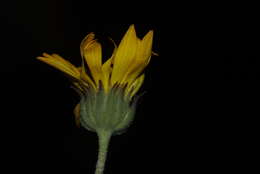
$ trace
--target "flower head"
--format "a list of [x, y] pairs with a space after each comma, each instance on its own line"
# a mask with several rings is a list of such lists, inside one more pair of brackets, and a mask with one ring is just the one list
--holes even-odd
[[[95, 38], [95, 34], [93, 33], [88, 34], [83, 40], [80, 45], [80, 51], [82, 59], [82, 63], [80, 67], [76, 67], [57, 54], [50, 54], [44, 53], [43, 56], [38, 57], [38, 59], [58, 69], [70, 77], [75, 88], [81, 95], [81, 102], [76, 107], [74, 111], [77, 119], [77, 122], [91, 130], [93, 129], [96, 131], [100, 128], [117, 127], [121, 124], [118, 120], [126, 119], [129, 115], [133, 115], [133, 107], [131, 104], [132, 99], [140, 88], [144, 80], [144, 75], [143, 71], [149, 62], [152, 54], [152, 50], [153, 30], [149, 31], [141, 40], [136, 35], [134, 25], [131, 25], [118, 46], [115, 46], [112, 56], [102, 63], [102, 48], [100, 43]], [[101, 116], [104, 115], [108, 115], [108, 113], [114, 116]], [[115, 119], [113, 122], [107, 121]], [[106, 126], [102, 125], [106, 121]], [[81, 116], [85, 114], [88, 117]], [[98, 117], [102, 117], [101, 121]]]

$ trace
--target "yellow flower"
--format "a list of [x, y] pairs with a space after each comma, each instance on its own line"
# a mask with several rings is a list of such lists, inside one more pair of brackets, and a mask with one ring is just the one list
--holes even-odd
[[[94, 91], [100, 91], [102, 88], [107, 93], [116, 86], [116, 87], [124, 89], [124, 95], [132, 98], [137, 92], [141, 86], [144, 80], [144, 75], [143, 71], [149, 62], [152, 54], [153, 30], [149, 31], [144, 37], [143, 39], [139, 39], [136, 35], [134, 25], [131, 25], [117, 48], [116, 44], [112, 56], [103, 63], [102, 62], [102, 50], [101, 45], [95, 38], [95, 34], [93, 33], [88, 34], [83, 40], [80, 45], [80, 51], [82, 59], [82, 64], [80, 67], [76, 67], [57, 54], [51, 54], [43, 53], [43, 56], [37, 57], [40, 60], [58, 69], [70, 77], [75, 88], [82, 93], [89, 89], [94, 89]], [[74, 111], [75, 115], [79, 118], [79, 104]], [[89, 75], [86, 71], [87, 66], [90, 73]]]
[[156, 54], [152, 52], [153, 30], [149, 31], [141, 40], [136, 35], [134, 25], [131, 25], [121, 41], [118, 47], [114, 44], [115, 46], [112, 56], [102, 63], [102, 50], [101, 45], [95, 38], [94, 32], [89, 34], [83, 39], [80, 45], [80, 51], [82, 59], [82, 63], [80, 67], [76, 67], [57, 54], [51, 54], [43, 53], [43, 56], [37, 57], [40, 60], [58, 69], [67, 75], [72, 81], [74, 88], [80, 95], [81, 99], [79, 104], [75, 107], [74, 112], [76, 120], [76, 124], [79, 126], [81, 125], [85, 128], [91, 131], [96, 132], [99, 138], [99, 153], [96, 168], [96, 174], [101, 174], [103, 173], [107, 150], [110, 138], [112, 135], [120, 133], [128, 127], [133, 120], [136, 108], [136, 98], [132, 97], [136, 94], [143, 83], [144, 79], [144, 70], [150, 61], [152, 54]]

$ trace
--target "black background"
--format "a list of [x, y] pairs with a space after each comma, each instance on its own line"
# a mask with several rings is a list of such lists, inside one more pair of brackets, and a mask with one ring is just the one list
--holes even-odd
[[[148, 30], [153, 29], [155, 33], [154, 40], [154, 51], [159, 53], [160, 57], [153, 57], [146, 71], [146, 79], [141, 91], [146, 91], [140, 102], [134, 122], [126, 133], [112, 138], [105, 173], [184, 173], [192, 171], [210, 173], [221, 171], [225, 168], [236, 169], [242, 169], [246, 166], [242, 161], [244, 155], [251, 153], [249, 148], [255, 145], [254, 131], [257, 115], [259, 80], [259, 39], [253, 12], [245, 13], [234, 12], [229, 9], [225, 12], [217, 10], [213, 12], [190, 9], [171, 12], [164, 16], [156, 16], [161, 20], [150, 22], [148, 15], [143, 15], [148, 20], [139, 23], [134, 20], [127, 23], [106, 23], [114, 20], [100, 20], [92, 21], [97, 14], [92, 12], [82, 4], [76, 1], [8, 1], [1, 11], [1, 110], [1, 152], [3, 159], [2, 165], [9, 171], [17, 170], [38, 173], [94, 173], [98, 145], [96, 135], [83, 129], [75, 126], [72, 110], [79, 100], [78, 96], [70, 87], [70, 83], [59, 71], [40, 62], [34, 58], [44, 52], [53, 53], [58, 53], [76, 65], [80, 64], [79, 44], [87, 33], [94, 31], [107, 48], [112, 48], [105, 39], [108, 35], [118, 44], [130, 24], [134, 23], [139, 37], [143, 37]], [[104, 53], [108, 56], [112, 52], [107, 49]]]

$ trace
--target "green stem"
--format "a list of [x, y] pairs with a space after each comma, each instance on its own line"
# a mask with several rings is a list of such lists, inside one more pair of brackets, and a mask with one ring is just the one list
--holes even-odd
[[106, 158], [108, 146], [109, 146], [109, 142], [111, 137], [111, 133], [107, 131], [100, 131], [96, 134], [98, 134], [99, 144], [98, 160], [97, 161], [95, 174], [103, 174], [104, 169], [105, 165]]

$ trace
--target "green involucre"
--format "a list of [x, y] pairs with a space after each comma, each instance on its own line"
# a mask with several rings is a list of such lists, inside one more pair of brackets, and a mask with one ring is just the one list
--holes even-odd
[[100, 90], [97, 92], [93, 90], [86, 91], [86, 95], [82, 95], [80, 105], [80, 122], [83, 127], [91, 131], [97, 132], [103, 131], [107, 131], [113, 133], [111, 134], [116, 134], [120, 133], [126, 129], [130, 124], [133, 120], [136, 108], [136, 101], [132, 102], [130, 97], [125, 96], [123, 88], [115, 87], [107, 93], [103, 90]]

